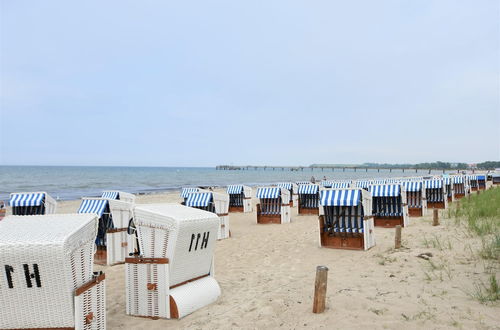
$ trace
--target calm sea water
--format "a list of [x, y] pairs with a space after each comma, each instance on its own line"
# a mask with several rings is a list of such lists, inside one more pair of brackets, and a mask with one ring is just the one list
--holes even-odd
[[[44, 191], [59, 199], [78, 199], [83, 196], [100, 196], [102, 190], [114, 189], [134, 193], [149, 193], [176, 190], [189, 186], [224, 186], [230, 184], [243, 184], [254, 186], [286, 181], [309, 180], [313, 175], [318, 181], [326, 175], [326, 179], [350, 179], [409, 176], [415, 175], [415, 171], [395, 171], [391, 173], [387, 170], [375, 171], [377, 170], [361, 171], [346, 170], [345, 172], [328, 170], [322, 171], [320, 169], [299, 171], [266, 170], [218, 171], [213, 168], [137, 167], [84, 167], [62, 166], [0, 166], [0, 199], [6, 200], [11, 192]], [[419, 171], [418, 175], [427, 175], [427, 171]]]

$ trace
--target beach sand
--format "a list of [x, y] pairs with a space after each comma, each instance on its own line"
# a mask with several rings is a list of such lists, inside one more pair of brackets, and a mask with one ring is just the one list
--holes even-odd
[[[95, 268], [105, 270], [107, 297], [107, 323], [109, 329], [268, 329], [272, 328], [293, 329], [352, 329], [366, 327], [372, 329], [432, 329], [453, 328], [476, 329], [500, 328], [500, 309], [496, 306], [483, 305], [469, 296], [475, 283], [488, 280], [484, 270], [489, 264], [472, 255], [472, 251], [480, 242], [468, 236], [464, 229], [455, 225], [453, 219], [446, 219], [446, 211], [441, 211], [441, 225], [433, 228], [430, 215], [423, 218], [410, 218], [410, 226], [403, 229], [403, 249], [394, 251], [394, 229], [375, 228], [376, 246], [368, 251], [336, 250], [318, 247], [318, 216], [298, 216], [296, 206], [292, 211], [292, 223], [281, 225], [256, 225], [256, 213], [230, 213], [231, 238], [217, 242], [215, 254], [215, 276], [221, 286], [222, 294], [218, 301], [180, 320], [153, 320], [125, 315], [125, 302], [124, 265]], [[319, 264], [329, 267], [326, 311], [321, 314], [312, 314], [312, 302], [316, 268]], [[137, 197], [137, 203], [180, 202], [179, 193], [143, 195]], [[78, 209], [79, 201], [59, 202], [58, 213], [73, 213]], [[424, 252], [433, 253], [432, 264], [416, 256]]]

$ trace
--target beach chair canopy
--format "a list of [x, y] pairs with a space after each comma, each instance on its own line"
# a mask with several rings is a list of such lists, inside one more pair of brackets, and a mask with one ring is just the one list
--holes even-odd
[[278, 183], [277, 186], [278, 187], [284, 188], [290, 190], [292, 190], [293, 184], [292, 182], [281, 182], [283, 183]]
[[42, 192], [35, 192], [33, 193], [13, 193], [10, 195], [10, 199], [9, 203], [11, 207], [30, 206], [41, 206], [44, 200], [46, 193]]
[[187, 197], [186, 202], [186, 206], [193, 207], [207, 207], [210, 203], [212, 200], [212, 193], [210, 192], [198, 192], [196, 193], [190, 193]]
[[241, 194], [243, 191], [243, 185], [228, 185], [227, 190], [227, 194]]
[[402, 183], [405, 188], [406, 191], [409, 192], [417, 192], [421, 190], [422, 188], [422, 182], [414, 181], [408, 181]]
[[478, 179], [478, 176], [476, 175], [467, 175], [467, 178], [470, 180], [474, 180], [474, 181]]
[[336, 182], [332, 182], [330, 187], [336, 189], [342, 189], [349, 188], [350, 186], [350, 182], [342, 182], [338, 181]]
[[486, 176], [484, 175], [477, 175], [477, 180], [484, 180], [482, 181], [486, 180]]
[[101, 198], [104, 198], [114, 200], [119, 199], [119, 191], [104, 191], [101, 196]]
[[354, 185], [358, 188], [368, 188], [371, 184], [372, 183], [368, 180], [364, 180], [360, 181], [356, 181]]
[[191, 188], [182, 188], [181, 195], [182, 198], [187, 198], [190, 193], [197, 192], [201, 189], [197, 188], [189, 187]]
[[450, 177], [443, 177], [443, 181], [445, 185], [450, 185], [452, 181]]
[[362, 194], [361, 190], [355, 189], [342, 189], [338, 190], [324, 190], [320, 192], [320, 206], [356, 206], [360, 205], [361, 197], [362, 199]]
[[427, 180], [426, 179], [425, 184], [426, 189], [437, 189], [442, 188], [443, 184], [443, 180]]
[[463, 176], [455, 176], [451, 177], [453, 178], [453, 183], [456, 184], [462, 184], [464, 183], [464, 179]]
[[98, 214], [100, 218], [103, 214], [108, 204], [108, 200], [106, 199], [100, 199], [84, 198], [82, 201], [77, 213], [81, 214], [82, 213], [93, 213]]
[[261, 187], [257, 189], [256, 198], [262, 199], [266, 198], [273, 199], [280, 197], [281, 192], [281, 188], [279, 187]]
[[400, 195], [401, 193], [401, 188], [399, 184], [387, 184], [385, 185], [371, 185], [369, 189], [369, 190], [372, 195], [372, 197], [396, 197]]
[[317, 194], [319, 190], [319, 186], [315, 184], [302, 184], [298, 186], [298, 194]]

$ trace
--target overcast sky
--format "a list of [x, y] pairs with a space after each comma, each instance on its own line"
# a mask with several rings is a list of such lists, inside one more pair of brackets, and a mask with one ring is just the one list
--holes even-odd
[[0, 0], [1, 105], [0, 130], [0, 164], [71, 165], [205, 166], [227, 164], [308, 165], [314, 163], [351, 163], [374, 162], [410, 163], [440, 160], [474, 162], [500, 159], [500, 13], [498, 0], [468, 1], [401, 1], [272, 1], [40, 1]]

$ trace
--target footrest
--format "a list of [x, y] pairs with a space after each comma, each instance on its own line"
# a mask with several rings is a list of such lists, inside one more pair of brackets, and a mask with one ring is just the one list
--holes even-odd
[[216, 301], [221, 293], [220, 287], [215, 278], [208, 276], [198, 280], [176, 287], [170, 290], [170, 304], [171, 318], [181, 318], [199, 309]]

